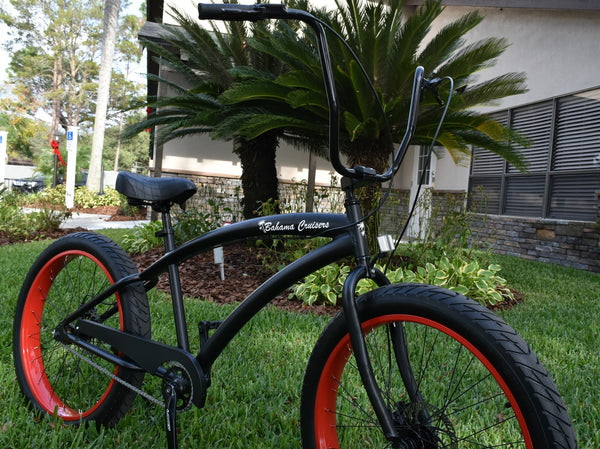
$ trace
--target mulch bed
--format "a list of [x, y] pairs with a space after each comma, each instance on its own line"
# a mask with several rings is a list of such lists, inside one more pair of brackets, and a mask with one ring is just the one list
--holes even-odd
[[[244, 243], [237, 243], [232, 245], [224, 247], [224, 269], [225, 279], [221, 281], [220, 266], [214, 263], [214, 255], [212, 251], [207, 251], [184, 262], [179, 268], [182, 290], [184, 296], [199, 298], [205, 298], [216, 303], [227, 304], [241, 302], [272, 275], [264, 268], [259, 259], [257, 250], [249, 247]], [[278, 308], [296, 312], [333, 315], [338, 311], [339, 307], [321, 305], [308, 307], [303, 305], [300, 301], [288, 300], [288, 293], [284, 292], [273, 300], [271, 304]], [[163, 253], [163, 249], [154, 249], [142, 254], [131, 257], [140, 269], [145, 268], [158, 259]], [[169, 284], [166, 275], [162, 275], [157, 286], [158, 289], [169, 292]]]

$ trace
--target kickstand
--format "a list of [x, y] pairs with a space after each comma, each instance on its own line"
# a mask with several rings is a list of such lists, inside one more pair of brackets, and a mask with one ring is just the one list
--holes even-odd
[[176, 386], [172, 383], [168, 383], [165, 387], [163, 392], [165, 401], [165, 420], [168, 445], [168, 449], [178, 449], [176, 421], [177, 407], [177, 392]]

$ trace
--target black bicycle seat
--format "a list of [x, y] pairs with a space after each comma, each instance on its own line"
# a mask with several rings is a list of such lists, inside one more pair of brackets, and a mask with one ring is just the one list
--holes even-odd
[[119, 172], [116, 180], [115, 189], [119, 192], [127, 197], [130, 204], [134, 203], [143, 204], [163, 204], [167, 203], [183, 205], [187, 199], [191, 197], [197, 190], [195, 184], [188, 179], [175, 177], [171, 177], [157, 178], [129, 172]]

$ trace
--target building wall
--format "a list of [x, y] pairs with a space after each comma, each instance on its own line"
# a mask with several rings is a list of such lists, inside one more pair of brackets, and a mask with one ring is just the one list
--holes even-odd
[[[517, 8], [478, 8], [485, 17], [482, 23], [467, 34], [468, 43], [491, 37], [505, 37], [510, 45], [498, 59], [495, 67], [483, 70], [480, 75], [480, 80], [489, 79], [508, 72], [525, 72], [527, 76], [528, 93], [508, 98], [490, 106], [489, 110], [496, 110], [533, 102], [567, 93], [599, 86], [600, 60], [598, 56], [600, 32], [600, 11], [537, 10]], [[432, 32], [436, 31], [444, 25], [466, 14], [475, 8], [469, 7], [447, 6]]]
[[498, 216], [490, 216], [484, 217], [480, 215], [474, 220], [474, 225], [479, 231], [478, 236], [481, 242], [495, 253], [511, 255], [527, 259], [558, 264], [600, 273], [600, 223], [592, 223], [561, 220], [542, 220], [520, 217]]
[[[569, 220], [554, 220], [498, 215], [473, 214], [471, 220], [472, 240], [475, 245], [499, 254], [505, 254], [526, 259], [552, 263], [600, 273], [600, 213], [595, 223]], [[439, 212], [435, 214], [437, 222], [431, 224], [434, 228], [440, 226], [448, 206], [456, 207], [456, 205], [464, 204], [465, 194], [458, 192], [433, 192], [432, 199], [433, 207]], [[600, 192], [597, 192], [598, 209], [600, 212]]]

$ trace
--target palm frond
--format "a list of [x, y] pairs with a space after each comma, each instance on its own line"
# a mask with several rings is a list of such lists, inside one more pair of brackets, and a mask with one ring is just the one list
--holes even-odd
[[431, 77], [437, 73], [437, 68], [449, 59], [455, 51], [459, 49], [464, 42], [464, 38], [465, 34], [479, 24], [483, 20], [483, 16], [477, 11], [473, 11], [443, 27], [429, 42], [417, 57], [419, 64], [424, 67]]
[[468, 86], [459, 96], [463, 101], [465, 109], [484, 105], [492, 101], [514, 95], [522, 94], [528, 91], [525, 82], [526, 77], [525, 73], [508, 73], [473, 86]]

